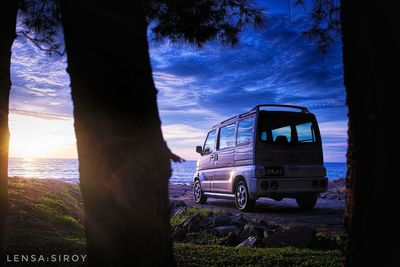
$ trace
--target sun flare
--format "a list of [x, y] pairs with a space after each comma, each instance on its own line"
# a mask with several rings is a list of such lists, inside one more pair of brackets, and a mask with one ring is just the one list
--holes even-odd
[[10, 157], [15, 157], [24, 158], [27, 162], [34, 160], [34, 158], [76, 158], [76, 142], [73, 127], [73, 119], [68, 117], [62, 119], [44, 118], [22, 114], [11, 113], [9, 116], [10, 132]]

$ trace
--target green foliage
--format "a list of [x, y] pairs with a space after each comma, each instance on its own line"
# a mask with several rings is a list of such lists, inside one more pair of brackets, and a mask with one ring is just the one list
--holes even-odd
[[22, 34], [36, 45], [40, 49], [51, 55], [51, 54], [55, 53], [63, 55], [65, 51], [61, 51], [63, 45], [61, 40], [58, 40], [61, 29], [60, 0], [19, 0], [20, 8], [20, 14], [24, 28], [17, 33]]
[[[185, 42], [201, 47], [206, 43], [213, 40], [217, 40], [224, 44], [237, 45], [240, 33], [244, 30], [247, 25], [252, 25], [257, 29], [264, 27], [265, 13], [263, 9], [256, 7], [253, 0], [147, 0], [143, 1], [146, 17], [157, 42], [167, 38], [172, 42]], [[64, 54], [62, 38], [58, 37], [61, 29], [60, 0], [20, 0], [20, 8], [24, 29], [17, 32], [30, 40], [40, 49], [49, 54]], [[340, 15], [340, 5], [339, 0], [313, 0], [310, 8], [306, 7], [307, 1], [301, 0], [291, 0], [293, 7], [301, 6], [305, 9], [309, 9], [310, 27], [302, 34], [316, 42], [322, 52], [326, 52], [333, 43], [339, 39], [341, 30]]]
[[[10, 210], [7, 218], [6, 249], [9, 253], [20, 253], [24, 252], [35, 253], [52, 253], [59, 252], [66, 253], [78, 251], [79, 252], [84, 251], [85, 240], [83, 224], [82, 226], [83, 216], [82, 205], [76, 205], [82, 201], [77, 185], [56, 181], [33, 179], [9, 178], [9, 194]], [[24, 194], [20, 193], [21, 188], [24, 188]], [[77, 196], [72, 199], [72, 195]]]
[[[340, 2], [339, 0], [313, 0], [311, 5], [309, 14], [311, 26], [303, 32], [303, 35], [314, 41], [323, 53], [326, 53], [331, 46], [336, 42], [340, 40], [341, 36]], [[292, 0], [294, 6], [301, 6], [306, 10], [308, 1], [302, 0]]]
[[224, 213], [222, 211], [214, 210], [203, 208], [199, 208], [189, 207], [182, 213], [181, 214], [172, 216], [170, 220], [172, 226], [174, 226], [180, 223], [192, 215], [196, 212], [199, 212], [202, 216], [206, 216], [212, 213], [216, 214], [220, 213]]
[[213, 245], [175, 244], [175, 256], [178, 266], [266, 266], [343, 266], [344, 256], [339, 250], [328, 251], [320, 251], [307, 249], [285, 248], [237, 248]]
[[213, 40], [218, 40], [225, 44], [229, 44], [234, 45], [238, 43], [238, 36], [245, 26], [251, 24], [260, 29], [264, 25], [263, 12], [261, 9], [255, 7], [252, 0], [237, 0], [233, 1], [229, 0], [173, 0], [152, 0], [150, 1], [145, 1], [145, 9], [149, 21], [152, 21], [154, 26], [152, 29], [157, 41], [167, 37], [173, 42], [187, 42], [201, 47], [207, 42]]

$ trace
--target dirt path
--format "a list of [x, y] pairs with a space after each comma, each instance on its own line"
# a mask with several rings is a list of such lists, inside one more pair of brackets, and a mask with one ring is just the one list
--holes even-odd
[[[299, 224], [308, 224], [314, 227], [319, 231], [324, 232], [328, 232], [334, 234], [344, 234], [343, 223], [344, 205], [345, 207], [343, 179], [331, 182], [328, 192], [322, 196], [324, 197], [319, 199], [315, 208], [311, 210], [302, 210], [298, 208], [294, 199], [285, 199], [279, 202], [267, 198], [259, 199], [254, 212], [245, 212], [244, 214], [249, 217], [263, 219], [270, 223], [274, 223], [287, 227]], [[170, 198], [176, 200], [183, 200], [187, 205], [197, 207], [222, 210], [228, 211], [235, 215], [241, 212], [235, 208], [234, 202], [230, 200], [214, 199], [208, 199], [207, 204], [200, 205], [195, 203], [192, 196], [192, 186], [188, 185], [170, 185]]]

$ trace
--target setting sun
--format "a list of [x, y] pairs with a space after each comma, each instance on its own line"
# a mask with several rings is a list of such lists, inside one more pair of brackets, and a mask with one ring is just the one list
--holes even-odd
[[43, 116], [20, 114], [16, 113], [12, 113], [9, 115], [10, 127], [10, 157], [18, 157], [30, 159], [35, 158], [76, 158], [76, 143], [73, 125], [73, 119], [69, 117], [61, 117], [57, 118], [51, 117], [47, 118]]

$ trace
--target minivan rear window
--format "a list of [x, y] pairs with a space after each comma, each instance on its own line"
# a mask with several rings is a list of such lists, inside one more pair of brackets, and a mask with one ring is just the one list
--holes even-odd
[[310, 114], [287, 112], [260, 112], [258, 127], [258, 135], [260, 140], [272, 144], [291, 144], [295, 143], [299, 144], [306, 143], [314, 143], [319, 142], [319, 136], [317, 136], [316, 125], [314, 116]]

